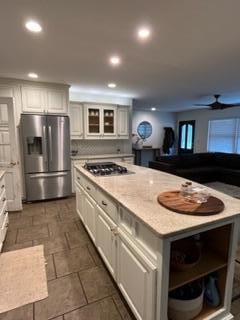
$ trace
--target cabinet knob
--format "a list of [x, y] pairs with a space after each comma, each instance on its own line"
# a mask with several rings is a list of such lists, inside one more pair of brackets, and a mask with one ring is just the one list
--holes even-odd
[[80, 177], [77, 177], [77, 180], [80, 180]]
[[90, 191], [91, 189], [89, 186], [85, 187], [88, 188], [86, 189]]
[[112, 229], [111, 227], [111, 231], [115, 237], [116, 236], [119, 235], [119, 232], [117, 227], [113, 227]]
[[5, 202], [6, 200], [5, 196], [2, 200], [2, 202]]
[[2, 185], [1, 188], [2, 189], [6, 186], [4, 185]]
[[107, 206], [107, 203], [104, 201], [102, 201], [102, 204], [105, 206]]

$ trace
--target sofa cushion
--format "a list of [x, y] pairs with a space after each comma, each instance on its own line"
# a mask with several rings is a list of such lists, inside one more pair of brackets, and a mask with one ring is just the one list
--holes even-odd
[[215, 164], [215, 157], [213, 153], [197, 153], [195, 154], [188, 154], [180, 155], [179, 158], [179, 168], [193, 168], [197, 167], [210, 166]]

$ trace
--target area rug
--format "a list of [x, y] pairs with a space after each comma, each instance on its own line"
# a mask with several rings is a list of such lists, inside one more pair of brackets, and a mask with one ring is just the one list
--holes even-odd
[[0, 313], [2, 313], [19, 307], [45, 298], [48, 296], [47, 283], [44, 254], [42, 245], [23, 249], [0, 254]]
[[235, 198], [240, 199], [240, 187], [223, 183], [221, 182], [212, 182], [208, 183], [205, 183], [205, 185], [211, 188], [224, 193]]

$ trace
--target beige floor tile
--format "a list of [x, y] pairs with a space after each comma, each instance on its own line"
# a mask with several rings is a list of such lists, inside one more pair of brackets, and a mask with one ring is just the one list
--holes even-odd
[[[234, 316], [239, 316], [240, 316], [240, 298], [236, 300], [232, 303], [231, 311]], [[233, 318], [236, 319], [235, 317]]]
[[110, 277], [108, 274], [105, 269], [97, 267], [96, 267], [79, 273], [82, 284], [87, 297], [89, 303], [93, 302], [111, 295], [116, 292], [116, 290]]
[[67, 240], [66, 239], [64, 235], [64, 234], [61, 236], [57, 236], [51, 237], [46, 239], [34, 240], [34, 245], [38, 245], [43, 244], [44, 246], [44, 251], [45, 255], [47, 255], [62, 251], [67, 250], [68, 248]]
[[94, 303], [81, 308], [64, 315], [64, 319], [67, 320], [120, 320], [122, 319], [118, 311], [117, 310], [112, 298], [107, 298], [98, 302]]
[[17, 217], [13, 217], [9, 222], [9, 228], [10, 232], [12, 230], [27, 228], [31, 226], [32, 226], [33, 222], [32, 221], [32, 217], [30, 216], [19, 216]]
[[54, 280], [48, 282], [48, 290], [49, 294], [48, 298], [41, 301], [35, 303], [35, 320], [44, 320], [51, 319], [55, 317], [59, 316], [85, 305], [86, 301], [79, 279], [77, 274], [73, 274], [71, 275]]
[[14, 245], [16, 243], [17, 237], [17, 230], [9, 231], [8, 229], [7, 233], [4, 243], [6, 245]]
[[135, 320], [135, 318], [128, 306], [126, 304], [123, 297], [117, 292], [112, 297], [116, 305], [118, 310], [121, 315], [122, 319], [127, 320]]
[[69, 245], [71, 249], [82, 246], [84, 246], [89, 243], [91, 241], [88, 235], [85, 230], [79, 231], [81, 230], [76, 230], [78, 231], [71, 232], [67, 232], [66, 235]]
[[17, 243], [25, 242], [31, 240], [41, 239], [44, 238], [48, 238], [49, 236], [48, 226], [46, 225], [40, 225], [38, 226], [32, 226], [27, 228], [21, 229], [18, 230], [17, 239]]
[[49, 224], [49, 229], [51, 237], [52, 236], [61, 235], [63, 233], [69, 232], [73, 232], [78, 230], [77, 225], [76, 226], [75, 222], [69, 221], [61, 221], [63, 222], [53, 223]]
[[77, 213], [69, 210], [68, 208], [68, 211], [60, 212], [59, 215], [61, 220], [64, 221], [78, 221], [80, 219]]
[[33, 241], [29, 240], [31, 241], [27, 241], [22, 243], [14, 244], [10, 245], [6, 243], [4, 243], [3, 250], [3, 252], [14, 251], [12, 250], [17, 250], [30, 247], [33, 246]]
[[45, 213], [44, 213], [33, 217], [33, 225], [40, 225], [50, 223], [56, 223], [60, 221], [59, 216], [57, 215], [51, 215], [51, 214], [49, 215]]
[[66, 251], [61, 252], [54, 254], [54, 260], [56, 268], [57, 277], [60, 277], [71, 273], [76, 272], [90, 268], [95, 266], [95, 264], [92, 258], [89, 253], [87, 247], [79, 247], [74, 249]]
[[46, 268], [47, 280], [49, 281], [55, 279], [56, 279], [56, 275], [55, 270], [53, 259], [53, 255], [47, 255], [49, 256], [45, 256], [46, 262]]
[[33, 304], [30, 304], [10, 311], [5, 313], [0, 314], [0, 320], [33, 320]]
[[96, 265], [100, 267], [104, 267], [104, 264], [102, 259], [100, 255], [93, 244], [91, 243], [93, 242], [89, 242], [87, 245], [89, 251]]
[[240, 247], [239, 245], [236, 255], [236, 259], [240, 264]]
[[240, 263], [236, 262], [235, 265], [234, 279], [233, 284], [233, 292], [232, 297], [235, 298], [239, 296], [240, 296]]
[[45, 209], [43, 205], [41, 204], [28, 204], [23, 206], [22, 216], [36, 216], [45, 212]]

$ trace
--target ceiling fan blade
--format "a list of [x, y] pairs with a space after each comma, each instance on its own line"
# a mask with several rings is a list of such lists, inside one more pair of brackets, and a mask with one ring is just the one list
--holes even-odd
[[206, 106], [206, 107], [210, 105], [206, 104], [194, 104], [194, 106]]

